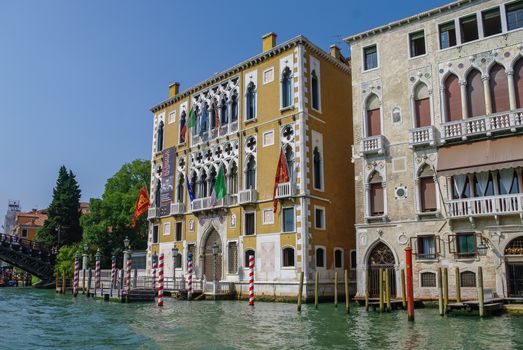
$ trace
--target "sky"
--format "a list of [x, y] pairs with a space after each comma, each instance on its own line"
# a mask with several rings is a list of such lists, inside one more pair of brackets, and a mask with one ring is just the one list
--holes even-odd
[[75, 173], [85, 201], [103, 194], [105, 183], [124, 163], [137, 159], [150, 159], [152, 128], [151, 107], [167, 98], [169, 83], [180, 81], [182, 91], [260, 52], [262, 35], [272, 31], [278, 33], [278, 44], [301, 34], [326, 51], [335, 43], [348, 55], [348, 46], [341, 40], [347, 36], [442, 5], [449, 1], [435, 0], [314, 1], [304, 0], [249, 2], [242, 0], [223, 1], [111, 0], [0, 0], [0, 224], [7, 209], [8, 200], [20, 200], [23, 211], [46, 208], [51, 201], [59, 167], [64, 165]]

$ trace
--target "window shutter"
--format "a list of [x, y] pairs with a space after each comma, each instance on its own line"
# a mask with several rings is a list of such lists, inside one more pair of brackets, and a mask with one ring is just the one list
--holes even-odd
[[492, 113], [501, 112], [510, 110], [509, 100], [508, 85], [507, 77], [505, 71], [501, 65], [497, 64], [490, 70], [490, 89], [492, 105]]
[[514, 67], [514, 81], [516, 93], [516, 107], [519, 108], [523, 108], [523, 58], [520, 58], [516, 65]]
[[371, 198], [371, 215], [375, 216], [384, 214], [383, 192], [383, 188], [381, 184], [382, 183], [372, 183], [370, 188], [371, 194], [370, 192]]
[[450, 75], [445, 82], [445, 90], [446, 100], [446, 107], [447, 121], [458, 121], [462, 119], [461, 100], [461, 95], [459, 83], [459, 79], [454, 75]]
[[456, 254], [456, 246], [455, 241], [456, 243], [456, 235], [449, 235], [448, 237], [449, 253]]
[[429, 98], [425, 98], [424, 99], [416, 100], [415, 105], [416, 127], [422, 127], [429, 126], [431, 125], [430, 104], [430, 100]]
[[484, 93], [483, 84], [481, 77], [481, 73], [477, 70], [474, 70], [470, 72], [467, 78], [467, 97], [469, 116], [470, 117], [482, 116], [486, 114]]
[[367, 110], [367, 135], [368, 137], [373, 136], [377, 136], [381, 134], [380, 117], [380, 108], [377, 109]]
[[432, 177], [427, 177], [423, 178], [420, 178], [420, 184], [421, 204], [422, 208], [421, 208], [423, 212], [433, 211], [437, 210], [435, 182], [434, 182]]

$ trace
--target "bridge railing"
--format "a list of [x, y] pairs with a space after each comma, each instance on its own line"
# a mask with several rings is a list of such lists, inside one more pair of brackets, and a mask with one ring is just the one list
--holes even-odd
[[16, 236], [5, 234], [0, 234], [0, 245], [5, 248], [9, 248], [10, 250], [17, 251], [49, 263], [54, 264], [56, 253], [55, 251], [49, 249], [42, 244], [35, 241], [30, 240]]

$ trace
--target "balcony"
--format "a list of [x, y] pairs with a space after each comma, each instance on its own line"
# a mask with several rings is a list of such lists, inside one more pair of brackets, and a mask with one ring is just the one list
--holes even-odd
[[378, 135], [376, 136], [366, 137], [361, 140], [361, 145], [360, 147], [361, 151], [360, 151], [362, 155], [379, 154], [384, 154], [384, 143], [385, 137], [382, 135]]
[[149, 221], [151, 219], [159, 218], [160, 216], [160, 209], [155, 207], [148, 209], [148, 217]]
[[285, 182], [287, 183], [281, 183], [277, 185], [276, 198], [279, 199], [287, 198], [295, 196], [296, 192], [296, 190], [294, 184], [290, 182]]
[[170, 215], [183, 215], [185, 212], [185, 204], [180, 202], [181, 203], [172, 203], [170, 206]]
[[442, 133], [441, 137], [442, 142], [460, 140], [467, 140], [467, 138], [481, 136], [490, 137], [493, 133], [504, 134], [516, 132], [518, 128], [523, 128], [523, 109], [517, 109], [517, 110], [487, 115], [485, 116], [469, 118], [462, 120], [444, 123], [441, 125]]
[[244, 190], [239, 192], [239, 204], [242, 205], [252, 204], [256, 202], [257, 200], [257, 191], [254, 189], [247, 189], [249, 190]]
[[435, 146], [435, 126], [429, 126], [421, 127], [409, 130], [409, 146], [410, 148], [422, 146]]
[[193, 200], [191, 204], [191, 210], [192, 212], [196, 212], [210, 210], [214, 210], [222, 208], [225, 206], [225, 200], [223, 199], [216, 200], [216, 201], [213, 206], [212, 203], [212, 197], [206, 197], [202, 198], [198, 198]]
[[205, 142], [214, 140], [220, 137], [225, 136], [237, 132], [239, 128], [239, 124], [238, 121], [235, 121], [210, 130], [211, 131], [206, 131], [200, 134], [196, 134], [191, 135], [192, 145], [196, 145]]
[[516, 214], [520, 216], [523, 221], [523, 194], [518, 194], [502, 195], [451, 200], [447, 202], [448, 212], [447, 214], [450, 219], [463, 218], [470, 218], [494, 216], [497, 220], [498, 215], [505, 215]]
[[228, 207], [234, 206], [238, 204], [238, 194], [229, 194], [231, 195], [227, 195], [224, 199], [225, 199], [225, 205]]

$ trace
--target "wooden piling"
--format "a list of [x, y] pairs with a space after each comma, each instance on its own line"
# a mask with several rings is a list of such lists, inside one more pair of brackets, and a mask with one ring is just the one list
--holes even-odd
[[65, 294], [66, 292], [66, 280], [65, 273], [62, 273], [62, 285], [61, 294]]
[[478, 265], [477, 281], [478, 291], [479, 311], [479, 316], [482, 317], [484, 316], [484, 297], [483, 280], [482, 267]]
[[443, 268], [443, 293], [444, 302], [443, 304], [444, 308], [444, 312], [446, 315], [449, 300], [448, 285], [448, 268]]
[[344, 280], [345, 292], [345, 296], [346, 312], [349, 313], [350, 311], [350, 304], [349, 287], [348, 276], [348, 272], [345, 268], [344, 273]]
[[59, 293], [59, 273], [57, 272], [55, 272], [55, 289], [56, 293]]
[[403, 268], [401, 271], [401, 277], [402, 295], [402, 306], [405, 310], [406, 306], [406, 288], [405, 275], [405, 271]]
[[455, 270], [456, 296], [456, 301], [457, 303], [461, 303], [461, 289], [460, 272], [459, 267], [456, 267]]
[[86, 290], [86, 278], [85, 273], [86, 275], [86, 270], [84, 269], [85, 270], [81, 270], [83, 271], [82, 282], [82, 293], [85, 294]]
[[314, 296], [315, 307], [317, 310], [318, 306], [318, 302], [319, 284], [319, 273], [320, 272], [316, 271], [315, 275], [315, 279]]
[[298, 296], [298, 300], [297, 311], [300, 312], [301, 310], [302, 299], [303, 285], [304, 273], [303, 270], [300, 274], [299, 291]]
[[443, 300], [442, 281], [442, 269], [443, 268], [439, 267], [437, 273], [438, 295], [438, 299], [439, 313], [442, 317], [444, 315], [443, 304]]
[[379, 271], [379, 311], [382, 312], [384, 311], [384, 288], [383, 284], [384, 280], [383, 275], [383, 268], [380, 268]]
[[369, 288], [370, 284], [369, 277], [369, 271], [367, 268], [365, 271], [365, 310], [368, 311], [369, 309]]
[[334, 305], [336, 309], [338, 306], [338, 273], [339, 272], [335, 271], [334, 282]]
[[386, 309], [389, 313], [391, 310], [391, 297], [390, 282], [390, 278], [388, 269], [384, 269], [385, 285], [385, 297]]

